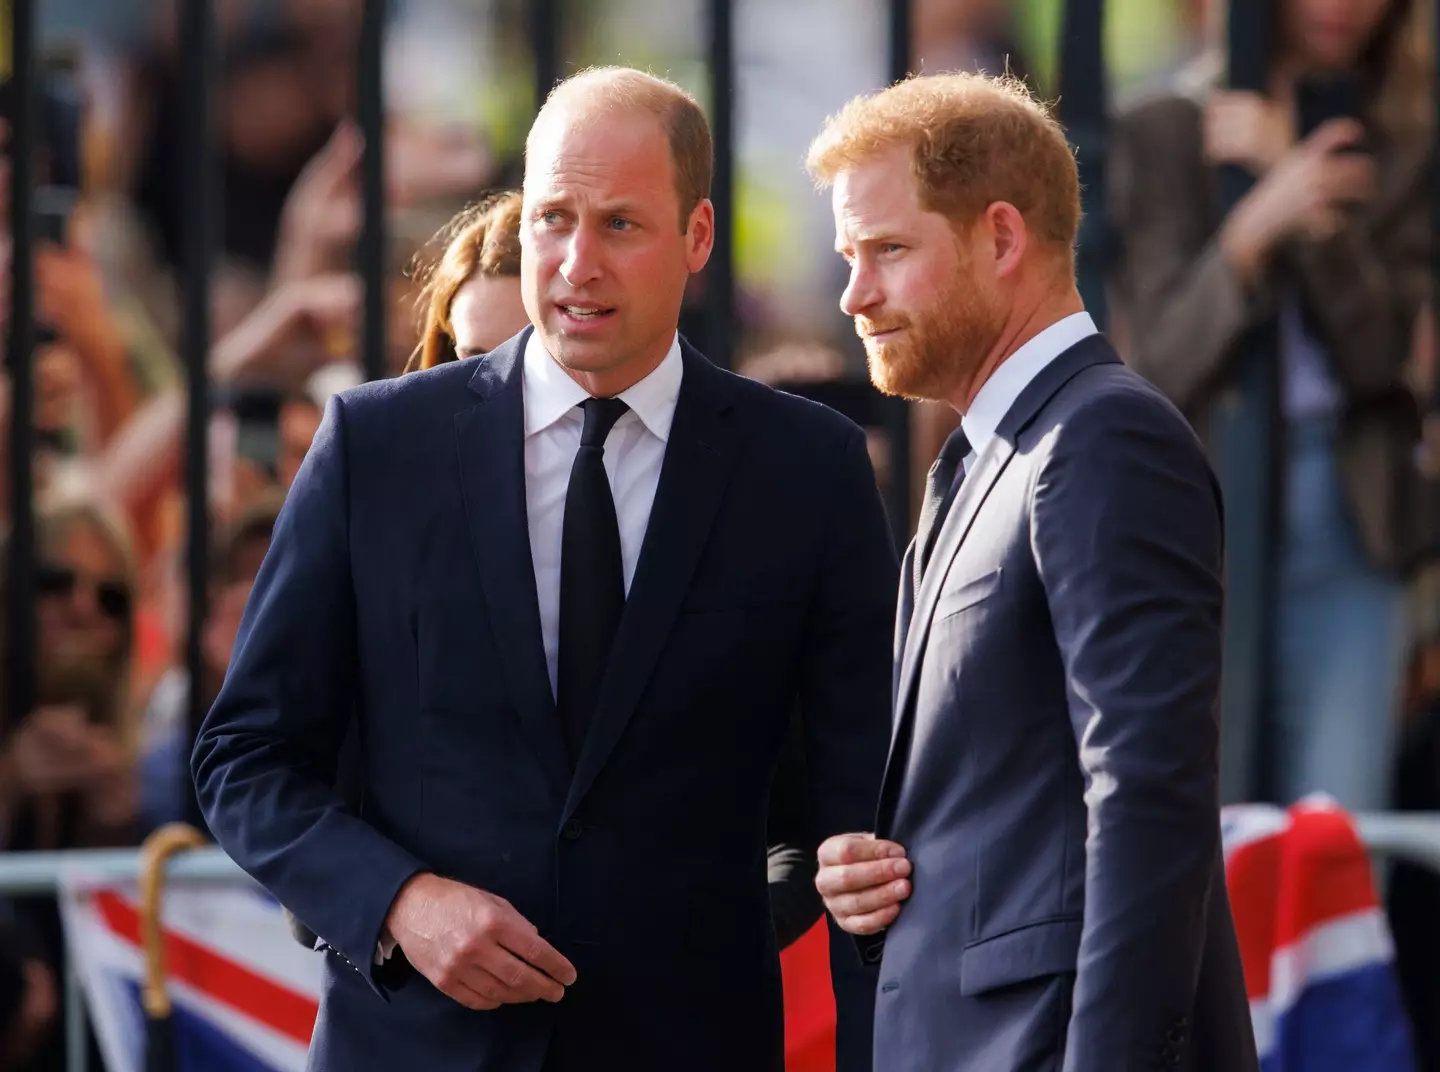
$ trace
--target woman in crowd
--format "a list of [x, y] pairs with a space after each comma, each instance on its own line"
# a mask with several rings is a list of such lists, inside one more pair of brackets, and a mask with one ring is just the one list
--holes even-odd
[[[1386, 807], [1408, 630], [1406, 573], [1416, 548], [1415, 454], [1420, 409], [1404, 378], [1410, 340], [1429, 286], [1427, 201], [1431, 63], [1422, 4], [1408, 0], [1359, 0], [1339, 9], [1307, 0], [1267, 0], [1274, 38], [1264, 93], [1231, 92], [1220, 87], [1218, 53], [1175, 94], [1144, 102], [1117, 124], [1113, 207], [1122, 244], [1117, 288], [1127, 320], [1128, 360], [1185, 411], [1210, 446], [1221, 472], [1263, 464], [1218, 431], [1244, 400], [1267, 396], [1241, 379], [1241, 360], [1253, 354], [1274, 385], [1270, 413], [1279, 428], [1269, 591], [1273, 625], [1259, 635], [1262, 686], [1253, 697], [1268, 758], [1257, 790], [1284, 803], [1321, 789], [1358, 811]], [[1216, 169], [1237, 164], [1257, 180], [1222, 219]], [[1232, 589], [1231, 617], [1249, 614]], [[1227, 510], [1256, 510], [1235, 496]]]
[[[36, 703], [30, 711], [8, 711], [9, 694], [0, 680], [0, 849], [22, 851], [130, 846], [137, 841], [139, 797], [135, 758], [137, 736], [131, 701], [130, 675], [134, 637], [132, 605], [134, 570], [129, 535], [123, 524], [91, 500], [76, 497], [41, 504], [36, 521]], [[23, 963], [29, 1026], [21, 1025], [31, 1062], [17, 1066], [37, 1072], [58, 1072], [65, 1067], [66, 1041], [52, 1026], [63, 1019], [64, 996], [43, 1020], [49, 1033], [42, 1039], [33, 1002], [55, 1003], [55, 980], [63, 978], [64, 934], [54, 896], [19, 898], [0, 906], [0, 916], [13, 915], [9, 930], [23, 940], [19, 953]], [[89, 1040], [92, 1068], [99, 1055]]]
[[447, 245], [437, 263], [425, 275], [419, 303], [424, 315], [419, 342], [404, 370], [408, 373], [489, 351], [528, 325], [520, 288], [520, 223], [522, 202], [520, 191], [506, 191], [492, 195], [458, 214], [440, 234]]

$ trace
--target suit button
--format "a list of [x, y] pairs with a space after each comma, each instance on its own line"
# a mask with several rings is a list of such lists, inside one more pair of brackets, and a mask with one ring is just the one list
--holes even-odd
[[561, 833], [564, 838], [572, 841], [579, 840], [583, 833], [583, 825], [574, 818], [565, 823]]
[[1172, 1067], [1180, 1065], [1181, 1056], [1177, 1049], [1166, 1046], [1161, 1051], [1160, 1055], [1164, 1064]]
[[1172, 1046], [1177, 1047], [1183, 1044], [1185, 1040], [1185, 1032], [1178, 1026], [1171, 1028], [1166, 1037], [1168, 1043]]

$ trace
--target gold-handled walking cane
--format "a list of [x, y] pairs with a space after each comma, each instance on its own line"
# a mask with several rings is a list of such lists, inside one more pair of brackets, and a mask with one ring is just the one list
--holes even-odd
[[145, 1072], [180, 1072], [172, 1021], [172, 1005], [166, 986], [162, 924], [163, 893], [168, 862], [176, 854], [205, 846], [207, 841], [198, 830], [184, 823], [172, 823], [157, 829], [141, 846], [142, 866], [140, 878], [142, 941], [145, 969], [142, 991], [142, 1002], [147, 1019], [146, 1032]]

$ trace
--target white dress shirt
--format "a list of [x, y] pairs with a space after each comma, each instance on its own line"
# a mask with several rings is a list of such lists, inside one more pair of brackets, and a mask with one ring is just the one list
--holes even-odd
[[[523, 357], [524, 465], [528, 526], [544, 648], [552, 693], [556, 692], [563, 518], [570, 473], [579, 448], [584, 414], [578, 407], [590, 395], [550, 357], [537, 333], [530, 334]], [[652, 509], [683, 376], [683, 363], [677, 334], [661, 363], [645, 378], [618, 396], [630, 409], [615, 423], [605, 443], [604, 462], [617, 514], [623, 564], [625, 591], [629, 591]], [[386, 933], [380, 940], [375, 963], [384, 963], [394, 950], [394, 940]]]
[[[584, 418], [579, 406], [589, 395], [550, 357], [537, 333], [531, 333], [524, 352], [523, 370], [525, 436], [524, 457], [528, 527], [545, 655], [553, 696], [557, 682], [561, 555], [564, 509], [570, 474], [579, 447]], [[629, 408], [609, 432], [604, 451], [604, 463], [611, 487], [619, 529], [626, 593], [630, 589], [654, 500], [683, 375], [683, 364], [677, 335], [664, 359], [648, 376], [618, 396]]]
[[1099, 331], [1087, 311], [1067, 316], [1041, 331], [998, 366], [981, 388], [960, 422], [972, 450], [964, 460], [964, 472], [970, 471], [993, 437], [1000, 423], [1024, 390], [1043, 369], [1069, 348]]

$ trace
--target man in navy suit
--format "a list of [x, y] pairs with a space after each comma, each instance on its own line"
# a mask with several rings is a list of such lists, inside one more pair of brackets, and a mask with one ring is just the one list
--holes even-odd
[[[784, 1054], [780, 974], [766, 885], [766, 817], [771, 778], [799, 707], [813, 822], [826, 835], [858, 827], [873, 813], [888, 735], [889, 643], [898, 565], [861, 430], [832, 411], [718, 370], [676, 335], [685, 281], [704, 266], [714, 237], [709, 129], [696, 102], [667, 81], [613, 68], [579, 75], [553, 92], [527, 140], [521, 275], [531, 328], [490, 353], [334, 397], [278, 523], [241, 627], [228, 677], [197, 739], [193, 765], [199, 798], [218, 842], [329, 946], [312, 1069], [530, 1072], [598, 1069], [781, 1072]], [[835, 956], [844, 1050], [867, 1062], [873, 982], [854, 1004], [844, 999], [847, 957]], [[352, 712], [357, 721], [363, 783], [359, 808], [344, 807], [333, 791], [337, 755]]]
[[896, 647], [895, 726], [874, 835], [839, 836], [822, 845], [817, 883], [832, 913], [880, 966], [875, 1033], [875, 1072], [1129, 1072], [1146, 1068], [1254, 1072], [1257, 1061], [1223, 869], [1218, 807], [1218, 715], [1222, 606], [1222, 530], [1219, 494], [1196, 436], [1160, 393], [1124, 367], [1084, 310], [1075, 282], [1073, 251], [1080, 209], [1076, 164], [1061, 128], [1018, 82], [959, 75], [912, 80], [848, 105], [811, 149], [812, 170], [833, 185], [838, 247], [852, 267], [842, 304], [865, 340], [873, 378], [884, 391], [948, 402], [962, 418], [930, 473], [919, 530], [904, 563]]

